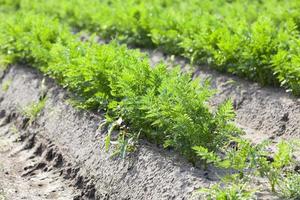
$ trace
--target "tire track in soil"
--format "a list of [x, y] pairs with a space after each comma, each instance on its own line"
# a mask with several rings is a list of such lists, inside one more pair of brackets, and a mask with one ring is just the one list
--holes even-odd
[[0, 200], [48, 200], [52, 199], [59, 200], [64, 200], [73, 199], [75, 193], [76, 193], [75, 189], [69, 186], [68, 180], [63, 179], [60, 175], [58, 170], [47, 170], [41, 169], [29, 170], [32, 172], [28, 174], [28, 169], [37, 164], [41, 158], [40, 156], [34, 156], [34, 149], [28, 149], [24, 150], [24, 145], [18, 141], [18, 133], [11, 133], [9, 124], [5, 126], [0, 128]]

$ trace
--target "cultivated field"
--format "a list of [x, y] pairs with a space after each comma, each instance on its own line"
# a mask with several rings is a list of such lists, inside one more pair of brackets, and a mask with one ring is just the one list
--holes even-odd
[[0, 199], [192, 199], [240, 200], [249, 199], [300, 199], [300, 13], [300, 1], [295, 0], [241, 1], [217, 0], [205, 1], [149, 0], [104, 1], [92, 0], [0, 0], [0, 61], [1, 69], [0, 114]]

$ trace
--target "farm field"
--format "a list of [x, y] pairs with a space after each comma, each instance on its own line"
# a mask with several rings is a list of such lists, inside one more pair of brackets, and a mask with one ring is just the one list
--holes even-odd
[[284, 1], [227, 1], [223, 0], [205, 1], [141, 1], [51, 0], [47, 1], [1, 0], [0, 5], [0, 62], [2, 70], [0, 100], [0, 146], [1, 164], [0, 199], [205, 199], [300, 199], [300, 71], [298, 47], [299, 41], [299, 2], [294, 0]]

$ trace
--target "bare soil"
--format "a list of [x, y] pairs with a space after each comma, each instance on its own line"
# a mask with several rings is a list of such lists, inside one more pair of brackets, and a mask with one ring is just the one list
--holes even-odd
[[60, 200], [73, 199], [75, 193], [79, 193], [74, 188], [69, 186], [69, 182], [62, 178], [58, 169], [48, 168], [47, 162], [43, 162], [43, 156], [37, 154], [37, 148], [30, 149], [19, 142], [18, 132], [13, 132], [11, 125], [5, 125], [0, 130], [0, 172], [0, 184], [2, 199], [33, 199], [31, 200], [55, 199]]

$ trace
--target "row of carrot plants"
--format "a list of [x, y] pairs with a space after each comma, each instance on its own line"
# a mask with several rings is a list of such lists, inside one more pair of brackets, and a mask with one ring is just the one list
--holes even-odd
[[41, 13], [45, 13], [54, 16], [75, 28], [88, 30], [90, 32], [95, 32], [104, 39], [116, 39], [120, 42], [143, 47], [158, 47], [169, 53], [183, 56], [198, 64], [206, 64], [222, 72], [226, 72], [258, 82], [264, 85], [280, 86], [292, 92], [296, 95], [300, 95], [300, 88], [299, 35], [300, 16], [299, 14], [300, 4], [299, 0], [290, 0], [286, 1], [276, 0], [263, 1], [255, 0], [242, 1], [238, 0], [231, 1], [225, 0], [205, 0], [201, 1], [195, 0], [180, 1], [176, 0], [113, 0], [105, 0], [101, 1], [95, 0], [50, 0], [46, 1], [32, 0], [2, 0], [1, 6], [3, 11], [7, 12], [19, 9]]

